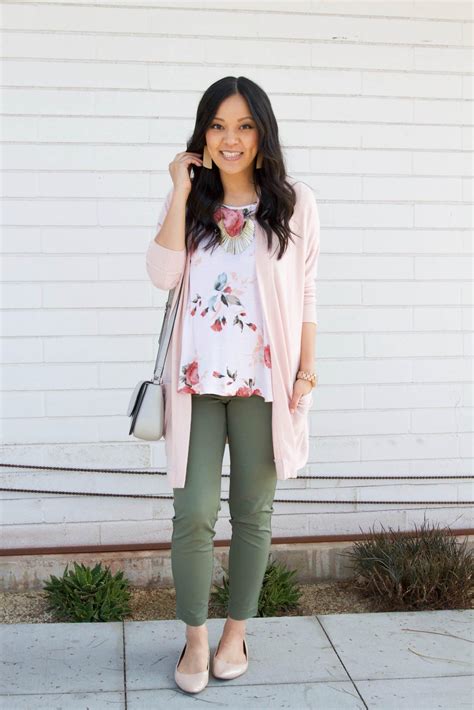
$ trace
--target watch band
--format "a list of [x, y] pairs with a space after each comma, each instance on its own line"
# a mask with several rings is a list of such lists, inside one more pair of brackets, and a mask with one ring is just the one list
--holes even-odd
[[296, 379], [303, 379], [311, 382], [313, 389], [316, 385], [318, 380], [318, 376], [316, 373], [308, 371], [303, 370], [299, 370], [297, 373]]

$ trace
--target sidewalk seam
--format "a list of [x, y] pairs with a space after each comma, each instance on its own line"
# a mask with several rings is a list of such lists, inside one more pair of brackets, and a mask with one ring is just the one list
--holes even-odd
[[356, 692], [364, 706], [368, 710], [368, 706], [363, 697], [355, 682], [352, 678], [333, 643], [332, 640], [324, 627], [317, 614], [311, 616], [318, 624], [322, 630], [329, 642], [346, 673]]
[[122, 638], [123, 660], [123, 677], [124, 699], [124, 706], [125, 710], [127, 710], [128, 706], [127, 689], [127, 683], [126, 660], [126, 653], [125, 630], [125, 624], [123, 619], [121, 623], [122, 625]]

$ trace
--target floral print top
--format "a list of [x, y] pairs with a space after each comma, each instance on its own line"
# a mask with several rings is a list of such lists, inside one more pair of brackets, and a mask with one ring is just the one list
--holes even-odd
[[[214, 393], [219, 395], [249, 397], [257, 394], [267, 401], [273, 401], [271, 374], [271, 353], [259, 296], [255, 264], [255, 238], [241, 253], [230, 253], [220, 245], [205, 252], [200, 243], [190, 258], [189, 285], [189, 295], [185, 313], [181, 349], [178, 391], [194, 394]], [[252, 219], [257, 203], [241, 207], [220, 206], [215, 215], [216, 221], [222, 218], [227, 232], [232, 236], [238, 235], [246, 218]]]

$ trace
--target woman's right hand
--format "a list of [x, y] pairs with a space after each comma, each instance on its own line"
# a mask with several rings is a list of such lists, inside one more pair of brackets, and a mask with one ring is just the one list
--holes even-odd
[[203, 161], [199, 153], [185, 152], [187, 151], [178, 153], [169, 165], [169, 170], [174, 186], [175, 191], [180, 191], [189, 194], [192, 188], [192, 182], [190, 176], [190, 166], [195, 165], [202, 167]]

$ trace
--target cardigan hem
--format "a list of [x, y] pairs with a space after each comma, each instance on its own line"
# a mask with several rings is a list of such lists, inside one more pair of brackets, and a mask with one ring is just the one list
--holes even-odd
[[297, 470], [291, 462], [287, 459], [274, 459], [276, 467], [277, 479], [280, 480], [286, 480], [299, 477], [297, 475]]

